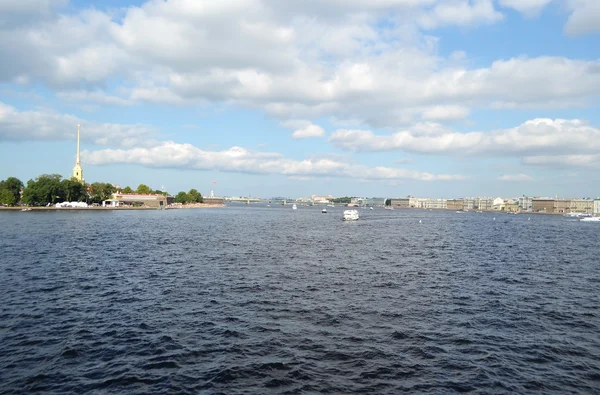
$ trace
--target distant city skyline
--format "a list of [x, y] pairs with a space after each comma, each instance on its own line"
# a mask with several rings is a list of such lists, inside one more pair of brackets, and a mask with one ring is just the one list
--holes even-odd
[[203, 0], [106, 1], [62, 0], [3, 3], [0, 54], [5, 61], [0, 64], [0, 180], [14, 175], [24, 182], [41, 174], [57, 173], [70, 178], [76, 158], [77, 125], [81, 123], [81, 162], [86, 182], [109, 182], [134, 188], [141, 183], [173, 193], [196, 188], [207, 197], [213, 188], [216, 196], [306, 197], [310, 195], [455, 198], [474, 196], [524, 196], [597, 197], [600, 189], [600, 0], [390, 0], [371, 2], [324, 0], [318, 2], [257, 0], [222, 2]]

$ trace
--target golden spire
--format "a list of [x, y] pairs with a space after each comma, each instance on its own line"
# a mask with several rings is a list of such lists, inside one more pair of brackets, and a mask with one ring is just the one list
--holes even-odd
[[77, 142], [77, 149], [76, 164], [79, 164], [80, 162], [80, 124], [78, 124]]
[[81, 183], [85, 182], [84, 181], [83, 176], [83, 171], [80, 162], [80, 126], [78, 123], [77, 142], [77, 151], [76, 162], [75, 166], [73, 170], [73, 178]]

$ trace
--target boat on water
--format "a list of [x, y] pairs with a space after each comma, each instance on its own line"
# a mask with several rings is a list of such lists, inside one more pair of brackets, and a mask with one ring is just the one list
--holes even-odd
[[327, 213], [327, 209], [325, 208], [323, 208], [321, 212], [323, 213]]
[[354, 209], [350, 210], [344, 210], [343, 215], [343, 220], [346, 221], [358, 220], [359, 219], [359, 215], [358, 210]]
[[369, 207], [370, 210], [374, 210], [374, 208], [373, 207]]
[[577, 218], [586, 217], [590, 217], [593, 215], [588, 213], [584, 213], [572, 212], [574, 213], [568, 213], [563, 215], [566, 217]]
[[584, 222], [600, 222], [600, 216], [598, 217], [584, 217], [579, 219], [579, 221]]
[[293, 210], [297, 210], [297, 205], [295, 204], [293, 204], [292, 208]]

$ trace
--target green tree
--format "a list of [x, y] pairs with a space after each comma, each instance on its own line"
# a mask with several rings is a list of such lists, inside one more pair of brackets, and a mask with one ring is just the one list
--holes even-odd
[[169, 196], [168, 192], [160, 190], [157, 189], [156, 191], [155, 189], [153, 193], [159, 195]]
[[131, 188], [132, 187], [126, 186], [122, 191], [122, 193], [126, 194], [130, 194], [134, 192]]
[[152, 192], [151, 188], [144, 184], [140, 184], [137, 188], [136, 192], [140, 194], [151, 194]]
[[184, 204], [188, 202], [188, 194], [182, 191], [178, 193], [174, 199], [175, 202]]
[[62, 184], [61, 183], [61, 176], [57, 174], [53, 174], [49, 175], [41, 175], [34, 180], [29, 180], [22, 196], [22, 200], [25, 204], [32, 205], [45, 205], [49, 203], [55, 204], [53, 203], [60, 201], [64, 201], [65, 197], [65, 192]]
[[351, 202], [351, 197], [342, 197], [338, 198], [332, 199], [332, 203], [336, 203], [340, 204], [349, 203]]
[[116, 187], [109, 183], [96, 182], [90, 185], [90, 198], [93, 203], [100, 203], [110, 198], [115, 191], [116, 193]]
[[12, 205], [16, 204], [15, 198], [9, 190], [5, 188], [0, 187], [0, 204], [4, 205], [8, 205], [12, 206]]
[[14, 205], [19, 202], [20, 198], [20, 192], [23, 188], [23, 183], [18, 179], [14, 177], [10, 177], [5, 180], [0, 182], [0, 194], [3, 198], [0, 198], [0, 203], [8, 205]]
[[199, 192], [195, 189], [191, 189], [188, 193], [188, 202], [193, 203], [201, 203], [203, 202], [203, 198], [200, 192]]
[[74, 179], [66, 179], [61, 181], [61, 185], [64, 192], [64, 196], [66, 201], [82, 201], [86, 200], [87, 196], [85, 188], [85, 185], [81, 183]]

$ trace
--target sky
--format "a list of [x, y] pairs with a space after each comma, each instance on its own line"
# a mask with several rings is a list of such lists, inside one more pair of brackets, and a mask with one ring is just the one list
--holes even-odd
[[106, 182], [135, 188], [141, 183], [174, 193], [195, 188], [207, 196], [213, 186], [217, 196], [294, 197], [317, 195], [384, 197], [549, 196], [600, 197], [600, 0], [152, 0], [148, 1], [0, 0], [0, 180], [14, 175], [24, 181], [54, 172], [70, 178], [75, 161], [77, 125], [81, 125], [81, 159], [86, 182]]

